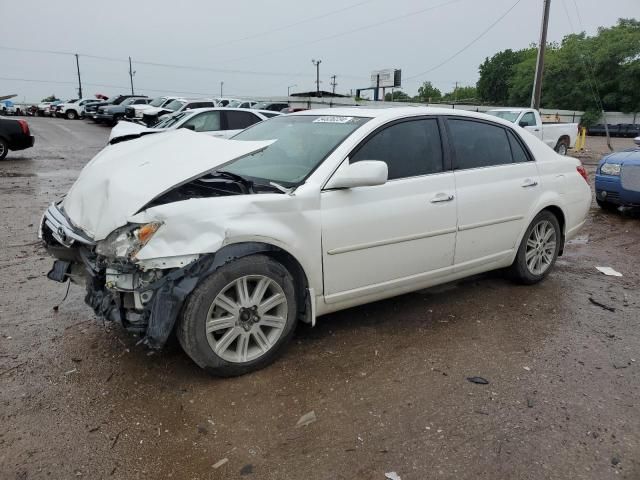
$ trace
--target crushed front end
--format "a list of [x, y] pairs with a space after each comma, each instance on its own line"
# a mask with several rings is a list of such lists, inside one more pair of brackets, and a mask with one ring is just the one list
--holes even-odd
[[100, 242], [96, 242], [68, 219], [60, 203], [54, 203], [45, 211], [40, 228], [40, 236], [49, 254], [56, 258], [53, 268], [47, 275], [49, 279], [63, 283], [69, 281], [86, 287], [85, 301], [103, 320], [119, 322], [126, 330], [142, 335], [144, 343], [153, 348], [161, 348], [169, 337], [186, 296], [193, 290], [203, 269], [207, 270], [208, 262], [198, 261], [198, 256], [148, 264], [135, 261], [135, 256], [161, 224], [128, 225], [117, 230]]

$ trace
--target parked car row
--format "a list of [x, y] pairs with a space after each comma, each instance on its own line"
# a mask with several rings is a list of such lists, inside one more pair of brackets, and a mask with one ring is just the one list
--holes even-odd
[[215, 107], [211, 108], [199, 108], [177, 112], [167, 116], [151, 127], [144, 126], [143, 124], [131, 122], [120, 122], [112, 130], [108, 142], [112, 144], [127, 140], [140, 137], [144, 135], [183, 128], [221, 138], [229, 138], [250, 126], [274, 116], [281, 115], [277, 112], [223, 107]]
[[594, 136], [605, 136], [607, 128], [611, 137], [623, 137], [632, 138], [640, 135], [640, 124], [607, 124], [606, 129], [604, 124], [597, 124], [587, 128], [587, 135]]

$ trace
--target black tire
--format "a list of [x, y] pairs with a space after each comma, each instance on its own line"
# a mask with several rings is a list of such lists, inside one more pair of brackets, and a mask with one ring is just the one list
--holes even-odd
[[[509, 268], [508, 273], [512, 280], [518, 283], [529, 285], [537, 283], [544, 279], [552, 269], [558, 256], [561, 246], [562, 238], [563, 240], [561, 229], [557, 217], [551, 212], [547, 210], [543, 210], [536, 216], [528, 227], [522, 240], [515, 259], [513, 263]], [[526, 253], [527, 241], [532, 233], [534, 228], [542, 222], [549, 222], [555, 232], [555, 248], [553, 252], [552, 260], [546, 269], [541, 273], [537, 274], [532, 272], [527, 265], [526, 258]]]
[[123, 116], [121, 115], [116, 115], [110, 123], [110, 126], [114, 126], [117, 125], [118, 121], [122, 120]]
[[77, 112], [73, 110], [68, 110], [65, 115], [65, 117], [69, 120], [74, 120], [78, 118]]
[[[250, 255], [227, 263], [201, 282], [188, 298], [183, 309], [181, 318], [176, 328], [176, 334], [180, 344], [184, 350], [194, 362], [214, 376], [229, 377], [242, 375], [266, 367], [281, 355], [292, 336], [297, 322], [297, 305], [293, 278], [289, 271], [281, 264], [264, 255]], [[205, 326], [210, 307], [218, 295], [232, 282], [247, 275], [261, 275], [275, 281], [282, 290], [286, 299], [287, 320], [280, 335], [271, 348], [254, 360], [245, 362], [232, 362], [224, 359], [215, 353], [208, 340]]]
[[555, 151], [559, 154], [564, 156], [567, 155], [568, 149], [568, 145], [566, 141], [567, 140], [559, 140], [555, 148]]
[[604, 201], [601, 200], [596, 198], [596, 202], [598, 206], [604, 210], [609, 211], [617, 211], [619, 206], [610, 202]]
[[4, 139], [0, 138], [0, 160], [2, 160], [7, 156], [9, 148], [8, 149], [8, 144]]

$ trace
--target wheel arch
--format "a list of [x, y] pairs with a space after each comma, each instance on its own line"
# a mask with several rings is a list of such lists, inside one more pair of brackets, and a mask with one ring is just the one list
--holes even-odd
[[565, 243], [566, 229], [566, 220], [565, 215], [563, 211], [559, 206], [555, 205], [549, 205], [544, 208], [537, 213], [539, 213], [546, 210], [552, 213], [557, 219], [560, 226], [561, 234], [562, 237], [559, 252], [560, 257], [563, 253]]
[[314, 313], [315, 309], [312, 304], [315, 300], [310, 294], [308, 277], [301, 263], [295, 256], [285, 249], [280, 246], [269, 243], [258, 241], [248, 241], [236, 243], [228, 244], [221, 248], [214, 255], [214, 263], [217, 268], [235, 259], [244, 257], [255, 254], [262, 254], [268, 256], [282, 264], [293, 276], [299, 313], [299, 319], [306, 323], [314, 323]]

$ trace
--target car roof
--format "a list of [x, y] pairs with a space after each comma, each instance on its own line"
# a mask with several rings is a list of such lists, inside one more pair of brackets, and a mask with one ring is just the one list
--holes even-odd
[[289, 116], [315, 116], [319, 115], [328, 116], [347, 116], [377, 118], [383, 120], [391, 120], [414, 116], [425, 115], [451, 115], [482, 119], [512, 127], [513, 123], [507, 121], [500, 118], [482, 113], [458, 109], [454, 109], [430, 107], [408, 106], [397, 107], [378, 108], [349, 107], [318, 109], [314, 109], [290, 113]]

